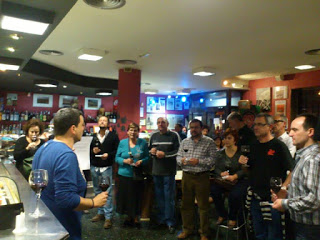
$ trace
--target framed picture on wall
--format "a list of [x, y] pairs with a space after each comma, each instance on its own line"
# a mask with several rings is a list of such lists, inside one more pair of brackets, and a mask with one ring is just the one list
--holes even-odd
[[7, 96], [7, 101], [6, 105], [9, 106], [17, 106], [18, 94], [12, 93], [8, 93]]
[[163, 97], [147, 97], [147, 112], [154, 113], [165, 113], [165, 98]]
[[86, 96], [85, 101], [85, 110], [98, 110], [100, 108], [101, 104], [101, 99], [99, 98], [87, 98]]
[[[59, 98], [59, 108], [66, 108], [74, 106], [76, 104], [78, 104], [78, 97], [72, 96], [60, 95]], [[78, 109], [78, 106], [77, 107]]]
[[259, 88], [257, 89], [256, 90], [256, 105], [260, 107], [262, 111], [270, 111], [271, 107], [271, 93], [270, 88]]
[[275, 115], [282, 115], [286, 116], [286, 100], [276, 100], [275, 103]]
[[273, 87], [273, 98], [276, 99], [286, 99], [288, 96], [288, 87], [286, 86], [276, 86], [278, 87]]
[[187, 102], [184, 102], [184, 109], [187, 110], [188, 110], [190, 106], [188, 105], [190, 105], [189, 101], [185, 101]]
[[41, 94], [33, 94], [33, 107], [41, 107], [52, 108], [53, 104], [53, 95]]
[[175, 101], [174, 98], [167, 98], [167, 110], [174, 110], [174, 105]]
[[160, 117], [166, 117], [165, 114], [147, 114], [146, 117], [147, 115], [146, 124], [146, 129], [153, 130], [157, 129], [157, 119]]
[[176, 124], [180, 123], [178, 124], [184, 125], [184, 115], [168, 114], [167, 115], [167, 119], [169, 123], [169, 129], [174, 129], [175, 125]]
[[182, 110], [182, 103], [181, 99], [177, 98], [176, 100], [175, 98], [175, 110]]

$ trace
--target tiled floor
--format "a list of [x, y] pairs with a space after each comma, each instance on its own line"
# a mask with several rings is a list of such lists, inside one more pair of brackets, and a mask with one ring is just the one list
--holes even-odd
[[[105, 230], [103, 227], [104, 221], [92, 223], [90, 220], [97, 213], [97, 209], [91, 209], [88, 214], [83, 214], [82, 221], [82, 238], [92, 240], [100, 239], [117, 240], [155, 240], [153, 239], [166, 240], [177, 239], [176, 236], [181, 230], [181, 223], [177, 225], [177, 230], [175, 234], [170, 234], [167, 229], [152, 229], [148, 228], [148, 224], [142, 223], [141, 229], [131, 228], [126, 228], [122, 227], [123, 217], [119, 216], [118, 214], [114, 214], [113, 219], [113, 225], [111, 229]], [[210, 239], [215, 239], [216, 231], [217, 226], [216, 226], [215, 222], [217, 218], [215, 214], [214, 206], [212, 203], [210, 213], [210, 223], [211, 235]], [[197, 233], [196, 235], [189, 237], [190, 240], [201, 239]], [[93, 197], [92, 188], [88, 189], [87, 197]], [[219, 239], [225, 239], [225, 230], [222, 230]], [[229, 240], [236, 239], [235, 234], [229, 233]], [[246, 239], [241, 237], [238, 239]]]

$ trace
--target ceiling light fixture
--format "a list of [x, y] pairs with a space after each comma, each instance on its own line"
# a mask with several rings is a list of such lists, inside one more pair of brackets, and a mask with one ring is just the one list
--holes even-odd
[[50, 88], [54, 88], [58, 87], [59, 84], [58, 81], [47, 79], [36, 79], [38, 80], [34, 80], [34, 85], [39, 86], [37, 87]]
[[40, 53], [44, 55], [56, 56], [60, 56], [64, 54], [60, 51], [52, 50], [39, 50], [39, 54]]
[[143, 92], [146, 94], [153, 95], [153, 94], [157, 94], [158, 92], [158, 90], [152, 89], [147, 89]]
[[320, 49], [311, 49], [313, 50], [309, 50], [305, 52], [305, 54], [310, 55], [320, 55]]
[[63, 88], [67, 88], [67, 85], [63, 85]]
[[81, 48], [79, 52], [78, 59], [92, 61], [97, 61], [103, 58], [108, 52], [104, 50], [95, 49], [91, 48]]
[[177, 90], [177, 95], [190, 95], [190, 91], [191, 93], [190, 89], [180, 89], [182, 90]]
[[230, 83], [229, 82], [228, 80], [224, 80], [223, 83], [224, 86], [226, 86]]
[[15, 48], [11, 47], [9, 47], [6, 49], [10, 52], [15, 52]]
[[197, 68], [193, 70], [193, 75], [198, 76], [205, 77], [215, 75], [215, 74], [213, 69], [209, 67], [200, 67], [202, 68]]
[[54, 13], [49, 11], [34, 8], [24, 5], [14, 3], [5, 1], [2, 1], [1, 11], [2, 10], [1, 28], [7, 30], [22, 32], [39, 35], [43, 35], [49, 25], [53, 23], [54, 17]]
[[133, 60], [125, 59], [121, 60], [117, 60], [116, 62], [120, 64], [128, 65], [132, 65], [137, 64], [137, 61]]
[[19, 40], [23, 38], [22, 37], [20, 34], [11, 34], [10, 37], [15, 40]]
[[96, 95], [103, 96], [110, 96], [114, 93], [113, 92], [112, 90], [98, 90], [97, 92], [96, 90]]
[[4, 57], [0, 57], [0, 69], [3, 71], [7, 70], [11, 70], [15, 71], [19, 69], [21, 64], [22, 64], [23, 60], [22, 59], [12, 58]]
[[95, 7], [101, 9], [116, 9], [122, 7], [126, 4], [126, 1], [124, 0], [84, 0], [85, 3], [93, 7]]
[[311, 65], [298, 65], [300, 66], [295, 66], [296, 69], [301, 70], [306, 70], [315, 68], [315, 66]]

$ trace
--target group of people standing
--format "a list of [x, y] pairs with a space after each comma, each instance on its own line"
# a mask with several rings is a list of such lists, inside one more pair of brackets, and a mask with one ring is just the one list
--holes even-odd
[[[177, 235], [177, 239], [185, 239], [194, 233], [194, 203], [198, 205], [200, 222], [199, 231], [202, 240], [207, 240], [210, 234], [209, 225], [209, 195], [212, 197], [219, 217], [216, 223], [221, 224], [227, 219], [229, 227], [235, 227], [238, 211], [242, 206], [242, 201], [247, 196], [246, 206], [252, 220], [253, 230], [256, 239], [282, 239], [284, 235], [281, 214], [286, 211], [290, 213], [291, 222], [287, 220], [286, 224], [291, 226], [286, 234], [293, 230], [293, 239], [316, 239], [320, 234], [320, 181], [320, 148], [314, 137], [318, 118], [308, 114], [301, 115], [292, 121], [290, 135], [285, 132], [287, 119], [283, 116], [271, 116], [263, 113], [256, 116], [253, 129], [246, 127], [239, 113], [233, 113], [228, 116], [229, 129], [224, 132], [224, 148], [219, 152], [213, 139], [202, 134], [203, 123], [195, 118], [189, 124], [191, 137], [182, 140], [177, 132], [168, 130], [168, 121], [163, 116], [157, 119], [158, 130], [151, 135], [149, 144], [143, 139], [139, 138], [139, 125], [130, 123], [127, 130], [128, 138], [120, 141], [116, 133], [108, 130], [108, 119], [102, 116], [98, 122], [100, 129], [91, 142], [90, 153], [91, 174], [96, 195], [93, 199], [85, 198], [86, 183], [79, 169], [77, 158], [73, 150], [74, 143], [80, 141], [84, 128], [83, 116], [76, 109], [60, 109], [54, 117], [55, 133], [55, 140], [44, 143], [32, 139], [42, 131], [40, 126], [31, 124], [26, 131], [26, 138], [19, 141], [25, 145], [15, 151], [17, 157], [24, 155], [30, 158], [32, 148], [39, 148], [33, 159], [33, 169], [47, 169], [49, 174], [49, 182], [41, 198], [70, 234], [71, 239], [81, 239], [81, 211], [98, 207], [98, 213], [91, 221], [105, 220], [104, 228], [112, 228], [113, 193], [116, 193], [116, 212], [127, 215], [123, 226], [138, 226], [141, 212], [141, 199], [143, 183], [139, 177], [141, 167], [152, 161], [152, 173], [157, 211], [157, 226], [167, 226], [169, 233], [175, 233], [176, 223], [175, 208], [176, 176], [177, 164], [183, 171], [181, 184], [182, 196], [181, 214], [182, 218], [182, 231]], [[278, 194], [270, 190], [270, 177], [280, 177], [283, 183]], [[210, 172], [214, 168], [214, 177], [233, 184], [228, 190], [221, 185], [210, 182]], [[118, 167], [118, 182], [116, 191], [112, 190], [112, 174], [115, 161]], [[110, 185], [108, 191], [102, 191], [99, 187], [100, 177], [109, 177]], [[224, 210], [223, 195], [227, 191], [229, 195], [229, 211]], [[249, 146], [250, 150], [245, 157], [242, 153], [242, 146]], [[24, 161], [17, 160], [20, 170]]]

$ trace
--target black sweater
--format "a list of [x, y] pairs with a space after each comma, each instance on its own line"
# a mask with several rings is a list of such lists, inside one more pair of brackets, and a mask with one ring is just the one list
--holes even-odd
[[104, 141], [100, 146], [101, 152], [97, 153], [97, 155], [101, 155], [105, 153], [108, 153], [108, 157], [106, 160], [102, 160], [101, 157], [95, 157], [96, 154], [93, 153], [93, 149], [95, 146], [95, 142], [99, 140], [96, 133], [95, 135], [94, 133], [90, 146], [90, 163], [92, 166], [99, 167], [104, 167], [111, 166], [113, 165], [118, 146], [119, 142], [119, 140], [118, 135], [114, 132], [116, 131], [110, 131], [104, 140]]

